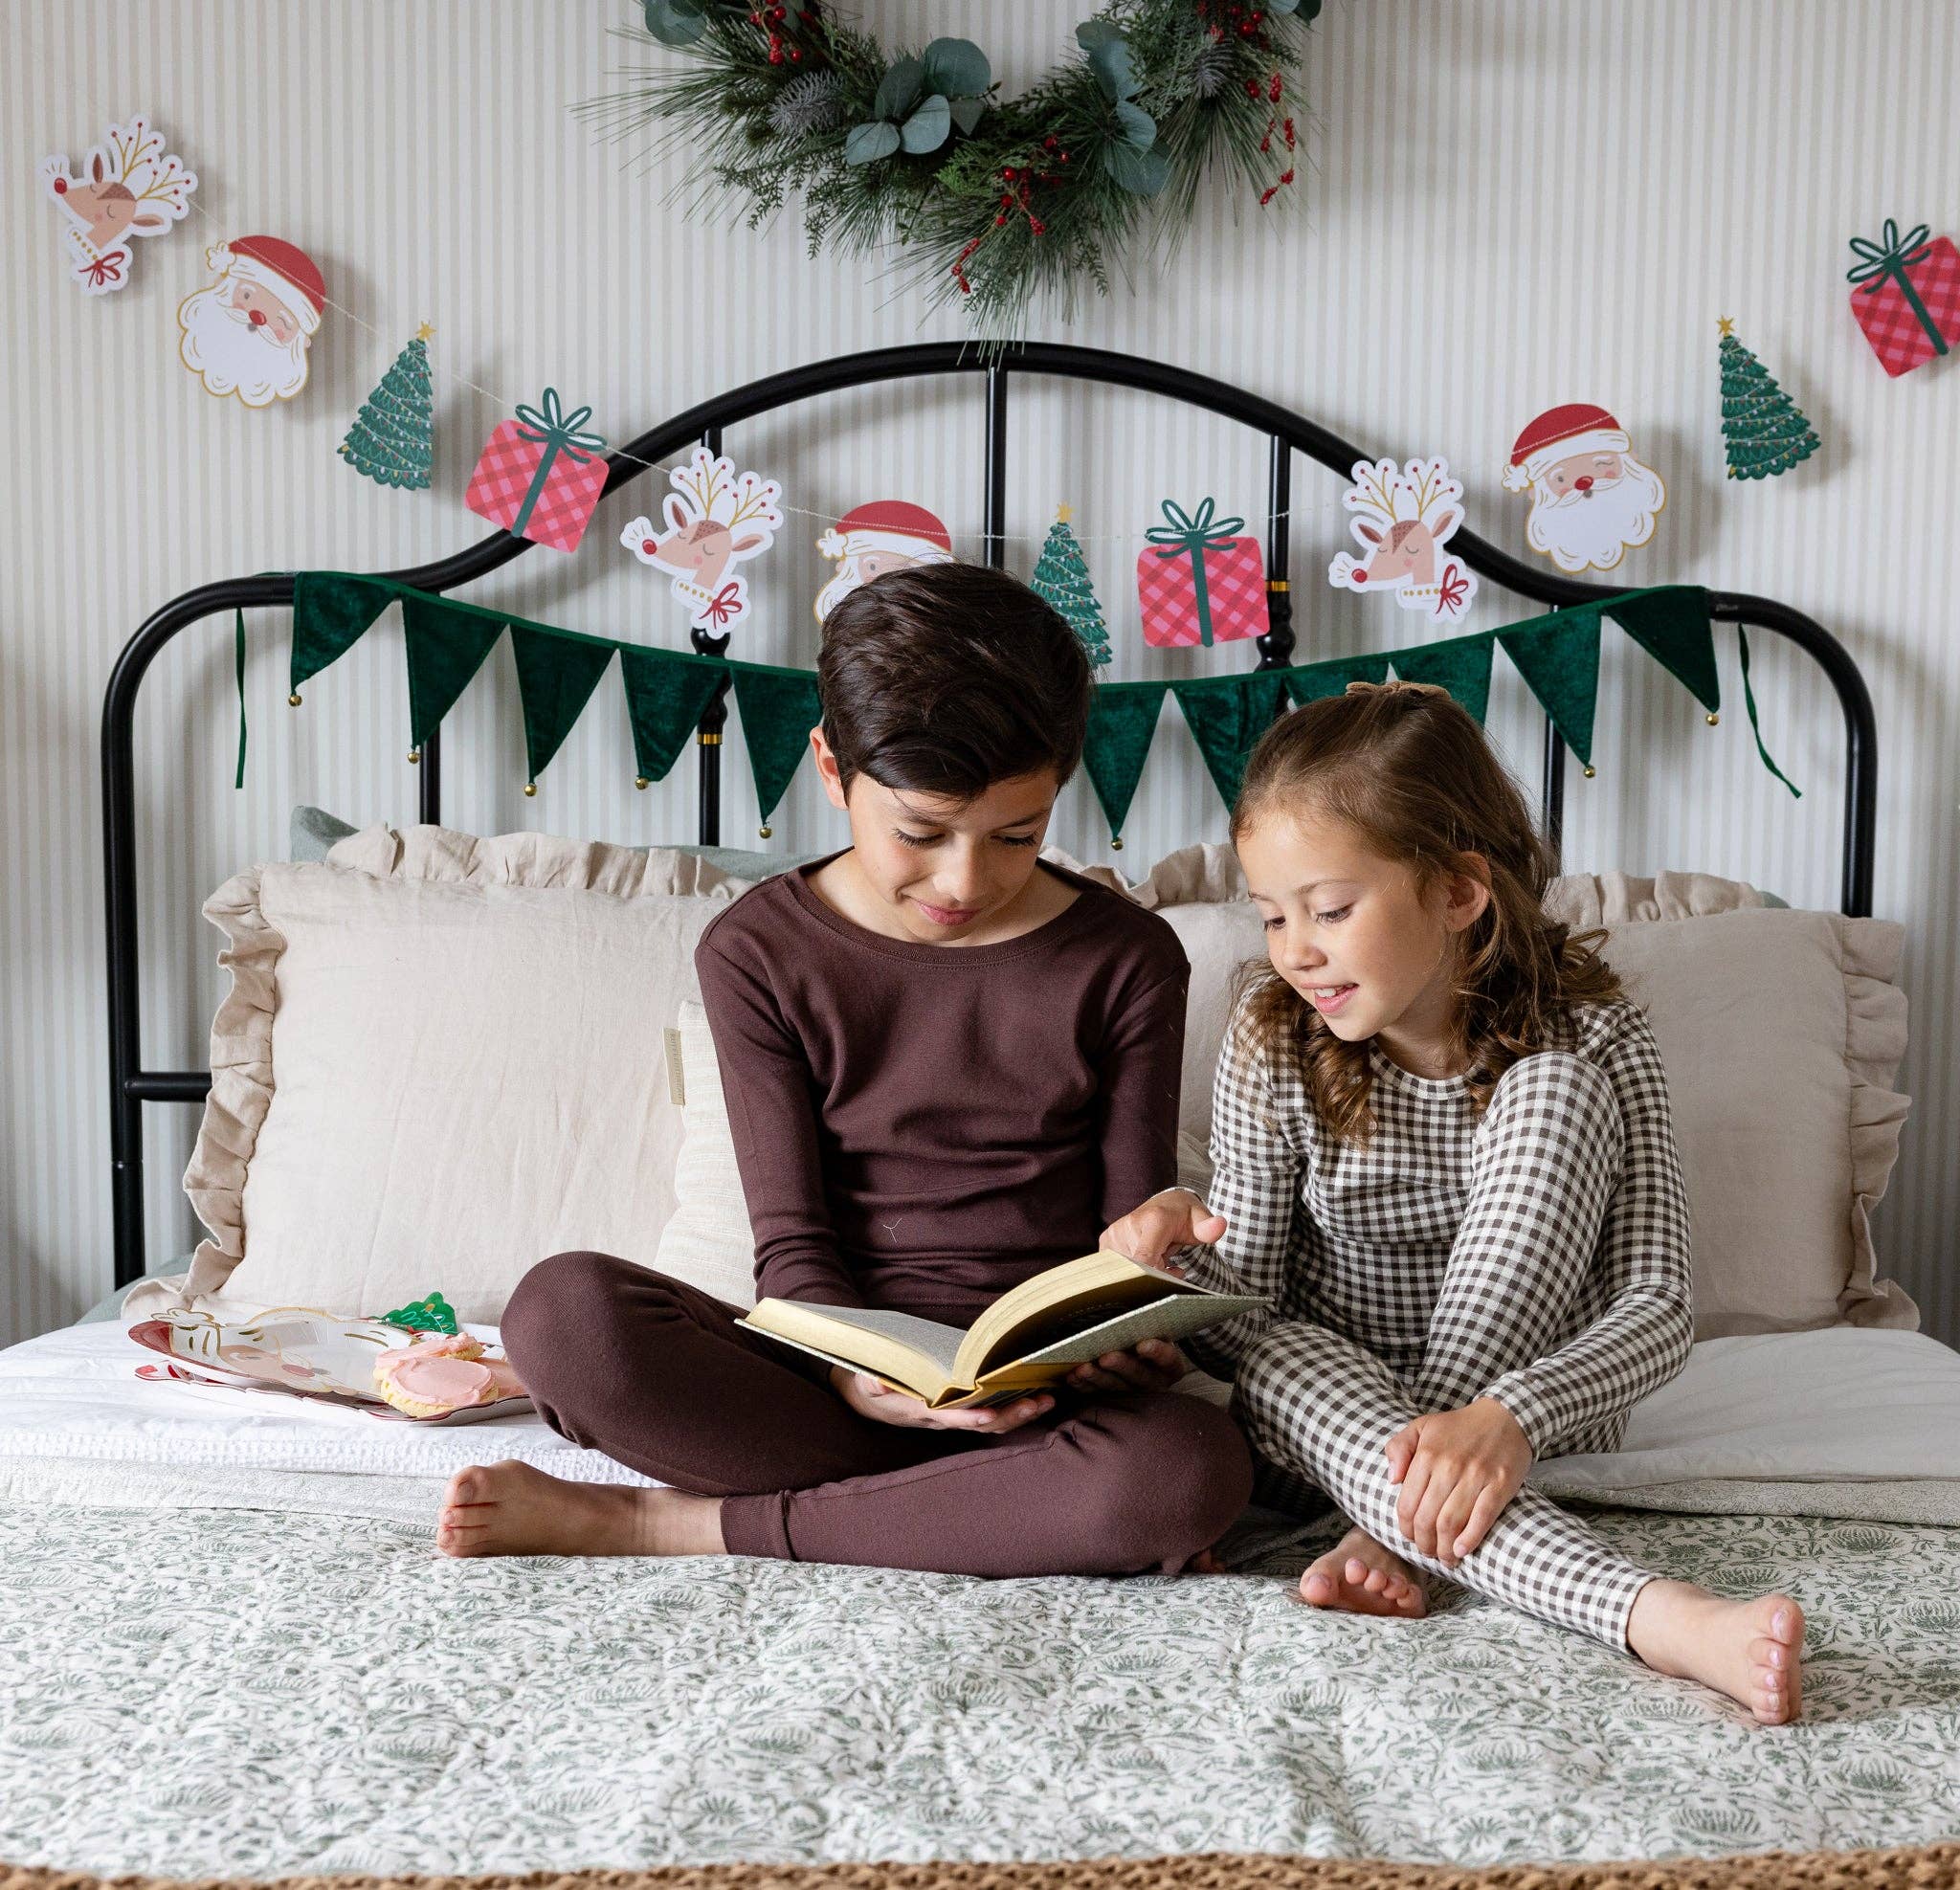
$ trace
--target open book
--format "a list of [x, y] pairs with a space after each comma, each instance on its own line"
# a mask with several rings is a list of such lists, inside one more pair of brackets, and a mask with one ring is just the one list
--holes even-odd
[[1106, 1250], [1057, 1265], [1021, 1283], [998, 1299], [966, 1330], [898, 1311], [843, 1307], [765, 1299], [740, 1323], [835, 1364], [865, 1371], [938, 1409], [989, 1404], [1055, 1384], [1077, 1366], [1151, 1339], [1174, 1340], [1266, 1303], [1258, 1298], [1218, 1294]]

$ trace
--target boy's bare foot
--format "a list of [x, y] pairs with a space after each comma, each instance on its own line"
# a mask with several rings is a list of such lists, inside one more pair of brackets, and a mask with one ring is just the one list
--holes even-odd
[[1748, 1600], [1727, 1600], [1691, 1584], [1659, 1579], [1648, 1582], [1637, 1594], [1628, 1622], [1628, 1642], [1640, 1660], [1660, 1673], [1693, 1679], [1729, 1697], [1765, 1724], [1786, 1723], [1800, 1716], [1802, 1650], [1805, 1623], [1801, 1607], [1789, 1597], [1773, 1593]]
[[673, 1555], [724, 1553], [719, 1500], [679, 1491], [583, 1483], [558, 1479], [520, 1461], [463, 1469], [450, 1480], [438, 1521], [437, 1546], [451, 1556], [519, 1555]]
[[1426, 1595], [1407, 1563], [1355, 1526], [1331, 1549], [1320, 1557], [1302, 1575], [1299, 1598], [1309, 1606], [1367, 1614], [1417, 1619], [1427, 1613]]

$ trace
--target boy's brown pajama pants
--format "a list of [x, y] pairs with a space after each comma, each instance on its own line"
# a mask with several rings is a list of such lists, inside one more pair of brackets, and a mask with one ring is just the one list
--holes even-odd
[[733, 1554], [995, 1576], [1175, 1572], [1223, 1532], [1249, 1500], [1250, 1452], [1229, 1413], [1185, 1394], [1130, 1392], [1081, 1399], [1062, 1390], [1051, 1414], [1001, 1436], [885, 1425], [858, 1415], [828, 1384], [828, 1367], [737, 1323], [739, 1309], [685, 1284], [612, 1256], [575, 1251], [545, 1259], [518, 1284], [501, 1328], [505, 1350], [541, 1413], [557, 1433], [674, 1488], [722, 1498], [723, 1540]]

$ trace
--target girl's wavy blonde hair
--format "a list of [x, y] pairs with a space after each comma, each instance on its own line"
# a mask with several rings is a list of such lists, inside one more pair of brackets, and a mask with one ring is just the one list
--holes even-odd
[[[1309, 702], [1281, 719], [1262, 737], [1250, 761], [1231, 821], [1233, 841], [1270, 818], [1330, 817], [1346, 822], [1381, 856], [1412, 867], [1421, 893], [1446, 874], [1467, 873], [1487, 882], [1491, 896], [1485, 912], [1456, 939], [1458, 1045], [1480, 1114], [1505, 1070], [1526, 1055], [1570, 1042], [1575, 1006], [1622, 996], [1621, 982], [1597, 953], [1603, 932], [1574, 933], [1545, 917], [1542, 901], [1555, 871], [1555, 857], [1535, 830], [1520, 789], [1497, 759], [1479, 724], [1444, 692], [1431, 685], [1356, 683], [1344, 695]], [[1373, 1127], [1369, 1040], [1345, 1043], [1270, 966], [1253, 963], [1241, 976], [1240, 1041], [1256, 1054], [1293, 1060], [1303, 1074], [1321, 1120], [1342, 1142], [1365, 1143]]]

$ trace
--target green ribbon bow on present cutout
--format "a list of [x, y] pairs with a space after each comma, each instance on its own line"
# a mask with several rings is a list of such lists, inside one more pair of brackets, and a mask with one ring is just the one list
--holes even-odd
[[1912, 284], [1907, 270], [1925, 260], [1929, 253], [1929, 226], [1923, 222], [1901, 239], [1896, 219], [1886, 218], [1881, 241], [1875, 243], [1855, 236], [1849, 244], [1862, 260], [1846, 273], [1846, 280], [1861, 285], [1860, 293], [1876, 294], [1888, 278], [1894, 280], [1939, 355], [1949, 352], [1948, 343]]
[[1194, 606], [1199, 624], [1201, 646], [1213, 646], [1212, 617], [1204, 558], [1207, 549], [1228, 549], [1244, 523], [1242, 517], [1215, 518], [1215, 500], [1209, 496], [1201, 501], [1194, 515], [1185, 513], [1174, 500], [1165, 500], [1161, 506], [1169, 524], [1149, 528], [1146, 534], [1161, 559], [1189, 554], [1192, 567]]
[[556, 457], [561, 452], [577, 463], [586, 463], [607, 444], [602, 434], [581, 430], [593, 411], [588, 405], [566, 416], [555, 388], [545, 389], [540, 409], [519, 404], [515, 423], [521, 437], [545, 448], [524, 499], [508, 530], [514, 536], [521, 537], [546, 484]]

